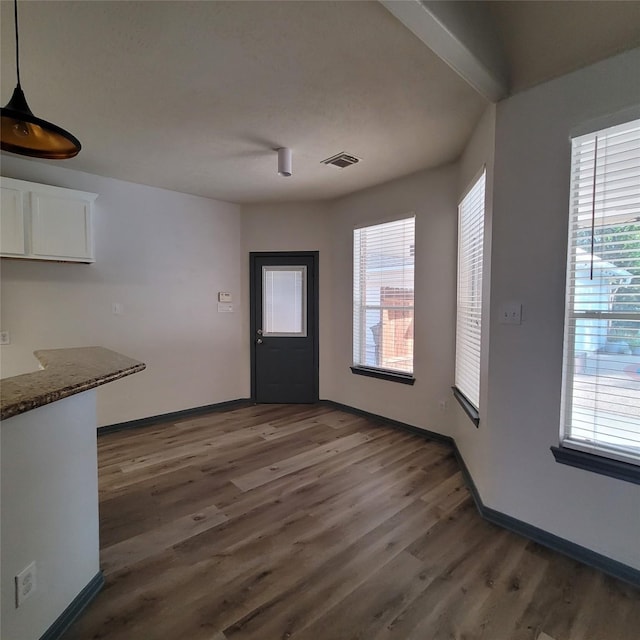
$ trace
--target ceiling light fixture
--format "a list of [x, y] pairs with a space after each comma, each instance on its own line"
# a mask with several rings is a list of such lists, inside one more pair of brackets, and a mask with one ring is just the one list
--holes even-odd
[[292, 152], [290, 148], [286, 148], [282, 147], [277, 149], [278, 155], [278, 175], [285, 177], [290, 177], [292, 174]]
[[56, 125], [34, 116], [28, 105], [20, 84], [18, 23], [17, 0], [14, 0], [14, 12], [16, 55], [16, 66], [17, 84], [10, 100], [5, 107], [1, 108], [1, 150], [32, 157], [51, 159], [64, 159], [71, 158], [77, 155], [81, 149], [81, 145], [78, 139], [67, 131]]

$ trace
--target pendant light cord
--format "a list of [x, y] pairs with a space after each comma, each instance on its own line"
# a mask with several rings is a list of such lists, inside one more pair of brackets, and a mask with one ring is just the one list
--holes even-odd
[[18, 22], [18, 17], [17, 0], [14, 0], [14, 12], [15, 34], [16, 56], [16, 66], [17, 80], [17, 84], [20, 88], [20, 79], [19, 56], [19, 45]]

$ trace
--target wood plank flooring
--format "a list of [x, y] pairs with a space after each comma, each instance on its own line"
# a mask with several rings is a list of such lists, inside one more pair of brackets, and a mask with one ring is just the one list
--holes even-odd
[[63, 640], [441, 640], [539, 640], [637, 640], [640, 636], [640, 591], [480, 519], [449, 447], [327, 406], [260, 405], [244, 407], [177, 422], [110, 434], [99, 438], [101, 565], [106, 576], [106, 587], [65, 635]]

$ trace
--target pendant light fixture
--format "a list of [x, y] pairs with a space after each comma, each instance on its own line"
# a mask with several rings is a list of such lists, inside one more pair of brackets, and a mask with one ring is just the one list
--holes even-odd
[[28, 105], [20, 84], [18, 23], [17, 0], [14, 0], [14, 12], [16, 55], [16, 66], [17, 84], [10, 100], [5, 107], [1, 108], [1, 150], [32, 157], [51, 159], [65, 159], [74, 157], [80, 152], [81, 145], [78, 139], [67, 131], [56, 125], [34, 116]]

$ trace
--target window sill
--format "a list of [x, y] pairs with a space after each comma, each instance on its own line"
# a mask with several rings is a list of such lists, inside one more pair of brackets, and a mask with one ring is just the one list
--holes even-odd
[[398, 373], [377, 369], [354, 366], [350, 367], [353, 374], [376, 378], [408, 385], [414, 385], [415, 381], [414, 375]]
[[454, 396], [476, 427], [477, 429], [479, 426], [480, 417], [478, 411], [464, 395], [454, 386], [452, 389]]
[[640, 466], [633, 464], [616, 460], [602, 456], [593, 453], [589, 453], [561, 446], [551, 446], [551, 450], [555, 458], [556, 462], [636, 484], [640, 484]]

